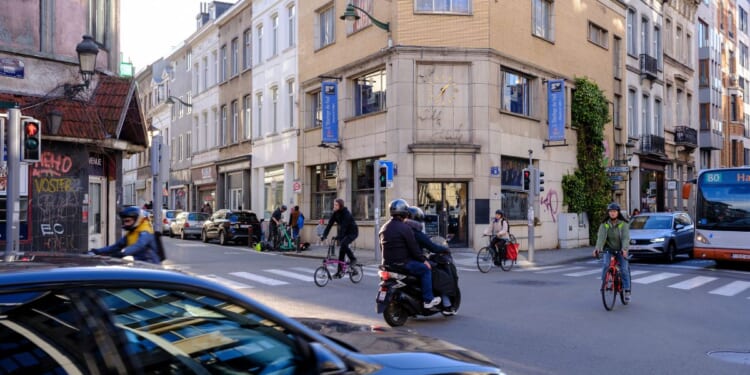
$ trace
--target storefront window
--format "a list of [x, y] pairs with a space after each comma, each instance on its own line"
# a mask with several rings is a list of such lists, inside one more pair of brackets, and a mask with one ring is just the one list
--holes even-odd
[[528, 167], [528, 159], [510, 157], [502, 156], [501, 171], [501, 183], [502, 197], [501, 202], [502, 208], [508, 220], [526, 220], [528, 208], [528, 194], [523, 191], [522, 173], [523, 169]]
[[336, 163], [330, 163], [312, 167], [312, 175], [311, 208], [310, 219], [328, 219], [331, 215], [333, 207], [333, 202], [336, 198], [337, 186], [337, 176]]
[[271, 168], [266, 168], [264, 177], [265, 187], [265, 203], [264, 218], [269, 220], [273, 211], [278, 207], [282, 205], [283, 201], [284, 172], [282, 166]]
[[[377, 159], [369, 158], [357, 160], [352, 162], [352, 203], [351, 211], [355, 220], [374, 220], [374, 178], [373, 163]], [[381, 187], [381, 200], [380, 208], [382, 217], [385, 206], [385, 189]]]

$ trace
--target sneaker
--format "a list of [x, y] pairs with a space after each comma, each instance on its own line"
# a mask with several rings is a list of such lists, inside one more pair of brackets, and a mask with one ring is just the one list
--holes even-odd
[[426, 309], [430, 309], [436, 306], [441, 302], [441, 298], [439, 297], [435, 297], [429, 302], [424, 302], [423, 307]]
[[631, 301], [631, 292], [628, 290], [626, 290], [624, 294], [624, 302], [626, 303], [630, 303]]
[[446, 307], [443, 311], [443, 315], [450, 316], [456, 315], [457, 313], [457, 312], [453, 306], [448, 306], [450, 307]]

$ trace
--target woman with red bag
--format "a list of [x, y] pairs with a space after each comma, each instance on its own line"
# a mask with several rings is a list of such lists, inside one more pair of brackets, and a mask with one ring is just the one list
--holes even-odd
[[505, 256], [506, 245], [510, 240], [508, 221], [504, 217], [504, 212], [499, 209], [495, 211], [495, 217], [483, 234], [492, 236], [490, 244], [497, 250], [497, 254], [502, 258], [494, 260], [497, 265], [501, 259], [506, 257]]

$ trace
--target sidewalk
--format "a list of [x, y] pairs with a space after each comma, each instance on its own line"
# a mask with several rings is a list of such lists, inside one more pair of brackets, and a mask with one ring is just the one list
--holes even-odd
[[[592, 259], [593, 246], [567, 249], [535, 249], [533, 256], [533, 262], [528, 260], [529, 256], [528, 251], [520, 250], [518, 256], [517, 265], [523, 268], [545, 266], [563, 264], [583, 260]], [[276, 252], [286, 256], [315, 258], [318, 259], [324, 259], [328, 250], [328, 246], [313, 244], [309, 249], [299, 252], [292, 251]], [[376, 261], [374, 251], [370, 249], [357, 249], [354, 254], [360, 264], [367, 265], [375, 265], [379, 263]], [[455, 254], [476, 254], [476, 250], [469, 248], [452, 248], [451, 251]]]

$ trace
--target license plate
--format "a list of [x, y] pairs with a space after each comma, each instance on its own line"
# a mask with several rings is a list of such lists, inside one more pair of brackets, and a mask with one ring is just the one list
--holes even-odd
[[383, 302], [385, 299], [387, 292], [385, 291], [380, 291], [378, 294], [377, 301], [379, 302]]
[[245, 229], [246, 229], [250, 226], [248, 225], [240, 225], [240, 228]]

